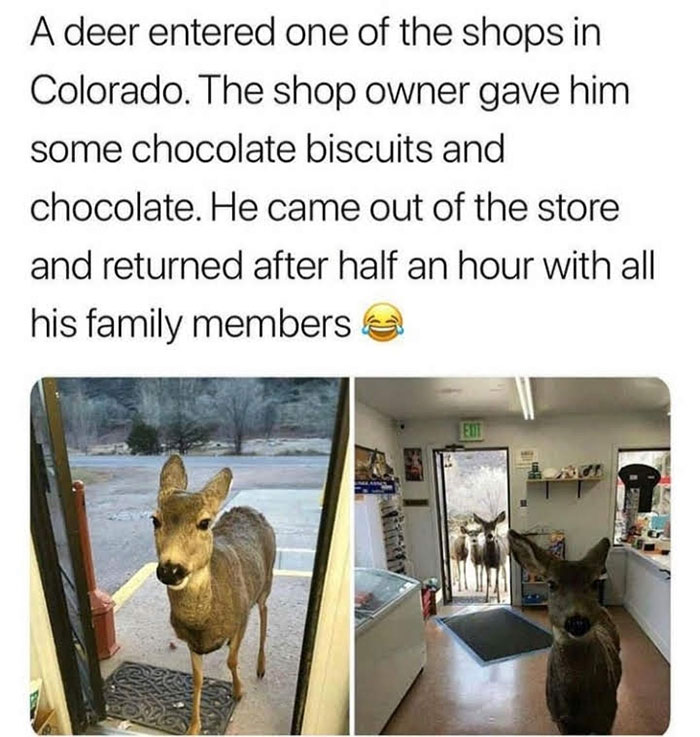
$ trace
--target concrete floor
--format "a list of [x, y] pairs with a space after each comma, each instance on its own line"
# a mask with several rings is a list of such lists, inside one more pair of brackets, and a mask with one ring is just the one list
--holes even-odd
[[[547, 653], [539, 653], [488, 666], [480, 666], [448, 632], [430, 619], [425, 626], [427, 645], [427, 663], [384, 729], [386, 734], [558, 734], [546, 708], [545, 689]], [[618, 711], [614, 729], [614, 734], [662, 734], [668, 726], [670, 709], [670, 666], [623, 607], [609, 607], [620, 633], [622, 646], [623, 676], [618, 692]], [[524, 609], [525, 614], [547, 627], [546, 609]], [[454, 614], [461, 607], [443, 607], [439, 614]]]
[[[276, 576], [269, 601], [268, 635], [266, 649], [267, 665], [265, 678], [258, 680], [255, 674], [259, 627], [257, 608], [252, 612], [240, 651], [239, 672], [244, 688], [244, 696], [234, 711], [226, 734], [289, 734], [290, 729], [309, 591], [311, 579], [306, 577]], [[121, 647], [114, 656], [100, 665], [105, 679], [124, 659], [190, 672], [190, 656], [186, 644], [176, 639], [169, 623], [169, 604], [165, 587], [152, 574], [116, 614], [117, 640]], [[204, 676], [230, 681], [230, 672], [226, 664], [227, 647], [204, 657]], [[134, 724], [129, 731], [138, 732], [147, 731]]]
[[[466, 573], [462, 572], [459, 582], [457, 575], [457, 569], [452, 561], [452, 591], [454, 605], [459, 608], [476, 602], [481, 603], [485, 601], [486, 573], [482, 573], [482, 591], [477, 591], [476, 572], [470, 560], [467, 560]], [[503, 568], [499, 572], [499, 591], [501, 604], [509, 604], [511, 583], [509, 578], [504, 582], [503, 575]], [[491, 585], [489, 591], [489, 604], [498, 604], [495, 588], [495, 570], [491, 569]], [[510, 571], [510, 556], [506, 556], [505, 571]], [[464, 585], [464, 579], [466, 574], [466, 587]]]

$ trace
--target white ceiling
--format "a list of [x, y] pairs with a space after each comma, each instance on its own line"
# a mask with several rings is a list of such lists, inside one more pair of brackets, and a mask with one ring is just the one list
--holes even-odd
[[[510, 378], [491, 379], [485, 378], [387, 378], [383, 379], [356, 379], [356, 399], [395, 419], [453, 417], [460, 415], [483, 416], [523, 416], [514, 379]], [[652, 378], [531, 378], [535, 417], [569, 414], [587, 414], [629, 412], [670, 411], [670, 399], [667, 387], [661, 380]]]

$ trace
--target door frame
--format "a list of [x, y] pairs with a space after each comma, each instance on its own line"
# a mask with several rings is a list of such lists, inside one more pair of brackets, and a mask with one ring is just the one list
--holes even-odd
[[[510, 452], [508, 446], [480, 447], [475, 448], [462, 447], [456, 448], [452, 447], [432, 448], [433, 456], [437, 522], [439, 538], [439, 545], [442, 580], [443, 602], [448, 605], [453, 601], [452, 580], [452, 572], [448, 549], [448, 560], [445, 562], [445, 545], [449, 545], [449, 532], [447, 522], [447, 515], [442, 513], [446, 508], [446, 490], [444, 482], [444, 470], [441, 464], [438, 469], [438, 458], [447, 453], [472, 452], [479, 451], [506, 451], [507, 521], [511, 521], [511, 493]], [[509, 554], [508, 578], [509, 594], [512, 603], [512, 593], [513, 573], [512, 558]], [[449, 581], [444, 581], [446, 575]]]
[[303, 733], [304, 717], [308, 698], [312, 665], [331, 548], [334, 524], [338, 513], [338, 506], [341, 495], [341, 487], [348, 448], [350, 433], [350, 408], [349, 379], [341, 377], [340, 381], [333, 437], [317, 538], [316, 551], [306, 614], [305, 626], [297, 675], [297, 680], [290, 734], [298, 735]]
[[[39, 570], [53, 632], [57, 658], [64, 682], [64, 692], [74, 733], [82, 732], [106, 717], [106, 709], [89, 597], [70, 469], [66, 446], [57, 380], [50, 378], [40, 379], [43, 409], [46, 419], [49, 445], [55, 471], [55, 478], [63, 519], [52, 521], [46, 497], [46, 467], [30, 421], [31, 484], [30, 489], [31, 531], [35, 546]], [[57, 547], [52, 524], [64, 524], [74, 579], [71, 583], [75, 588], [78, 615], [83, 637], [89, 690], [81, 678], [63, 582], [59, 568]]]
[[[445, 604], [449, 604], [453, 601], [451, 564], [449, 560], [449, 533], [447, 523], [447, 515], [443, 513], [446, 502], [443, 459], [446, 449], [432, 449], [437, 523], [440, 560], [440, 568], [442, 595], [442, 599]], [[448, 561], [444, 558], [447, 549]]]

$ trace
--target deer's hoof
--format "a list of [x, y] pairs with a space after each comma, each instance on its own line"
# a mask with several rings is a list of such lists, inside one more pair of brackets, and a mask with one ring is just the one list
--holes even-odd
[[257, 670], [257, 676], [260, 680], [261, 679], [264, 677], [265, 673], [265, 669], [263, 668]]
[[192, 723], [190, 724], [186, 733], [187, 734], [197, 735], [201, 734], [201, 725], [198, 721], [198, 723]]

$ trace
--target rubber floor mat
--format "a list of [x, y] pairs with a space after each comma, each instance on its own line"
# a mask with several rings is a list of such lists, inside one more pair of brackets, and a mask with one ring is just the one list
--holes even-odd
[[[108, 716], [132, 722], [173, 734], [185, 734], [189, 725], [193, 691], [191, 674], [146, 664], [125, 661], [106, 679], [104, 690]], [[202, 734], [224, 734], [236, 704], [232, 694], [232, 683], [204, 677], [201, 701], [201, 713]]]
[[541, 627], [505, 607], [500, 607], [481, 611], [455, 615], [443, 618], [442, 622], [446, 626], [484, 662], [492, 662], [547, 648], [552, 645], [552, 635]]

